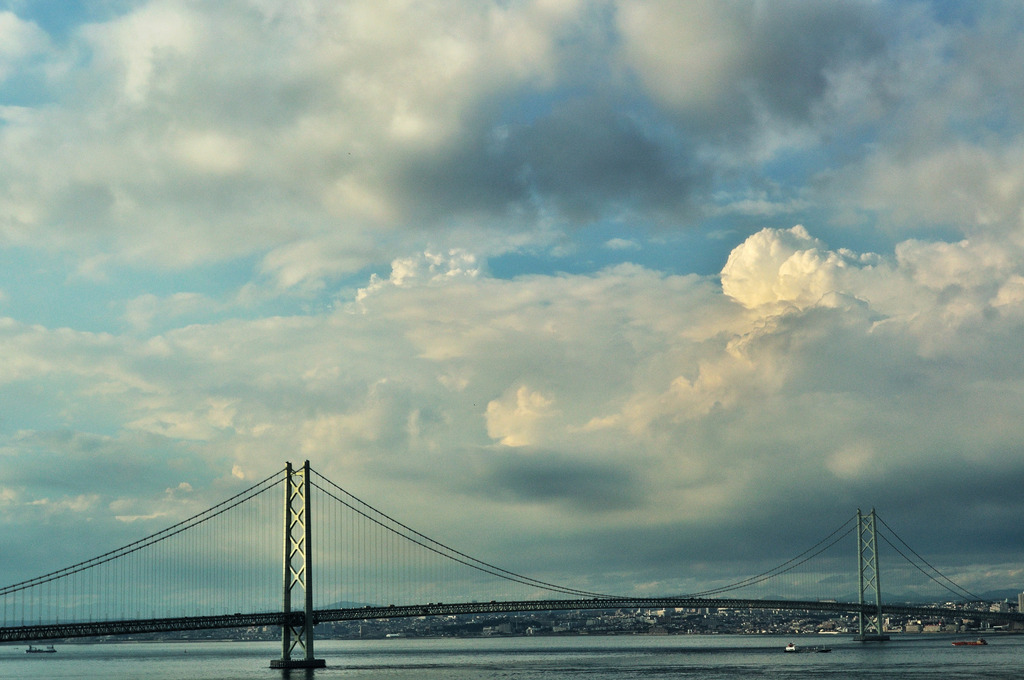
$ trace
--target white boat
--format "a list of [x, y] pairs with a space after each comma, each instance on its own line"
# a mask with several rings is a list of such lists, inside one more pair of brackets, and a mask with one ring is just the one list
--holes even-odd
[[794, 643], [789, 643], [784, 649], [785, 652], [792, 653], [826, 653], [831, 652], [831, 648], [813, 646], [803, 647], [799, 646]]

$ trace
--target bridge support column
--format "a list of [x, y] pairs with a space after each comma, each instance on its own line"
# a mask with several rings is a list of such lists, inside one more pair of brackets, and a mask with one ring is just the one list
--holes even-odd
[[[290, 462], [286, 464], [284, 527], [283, 592], [283, 611], [286, 623], [282, 627], [282, 654], [280, 659], [271, 660], [271, 668], [317, 668], [326, 666], [325, 660], [314, 658], [312, 555], [310, 497], [310, 469], [308, 459], [300, 470], [294, 470]], [[294, 592], [300, 589], [304, 592], [303, 615], [293, 618], [292, 600]], [[304, 651], [302, 658], [292, 658], [297, 647]]]
[[[874, 508], [866, 517], [857, 509], [857, 530], [859, 589], [858, 603], [862, 606], [858, 614], [858, 633], [853, 640], [860, 641], [884, 641], [890, 639], [883, 631], [882, 610], [875, 512]], [[873, 592], [874, 612], [865, 612], [865, 593], [869, 591]]]

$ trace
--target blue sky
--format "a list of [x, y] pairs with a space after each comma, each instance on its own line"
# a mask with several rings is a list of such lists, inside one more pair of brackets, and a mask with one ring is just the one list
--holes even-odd
[[[0, 535], [8, 570], [39, 526], [79, 522], [85, 552], [149, 533], [284, 465], [303, 460], [397, 518], [421, 517], [423, 531], [501, 565], [511, 544], [551, 558], [538, 566], [557, 576], [568, 531], [579, 541], [571, 550], [603, 573], [671, 591], [682, 586], [668, 576], [719, 529], [732, 541], [714, 543], [690, 569], [724, 569], [730, 543], [757, 542], [783, 524], [813, 540], [860, 507], [875, 506], [902, 535], [974, 590], [1022, 587], [1020, 509], [1024, 388], [1024, 162], [1023, 8], [1017, 2], [693, 2], [540, 0], [517, 2], [320, 2], [133, 0], [88, 3], [0, 0]], [[620, 561], [623, 554], [651, 554], [643, 569]]]

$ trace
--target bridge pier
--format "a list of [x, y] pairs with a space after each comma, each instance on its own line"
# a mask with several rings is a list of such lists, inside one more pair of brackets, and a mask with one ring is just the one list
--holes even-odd
[[326, 661], [323, 659], [272, 659], [270, 663], [270, 668], [275, 669], [305, 669], [326, 668]]
[[[284, 526], [283, 587], [283, 612], [286, 620], [282, 627], [282, 654], [280, 659], [271, 660], [270, 668], [321, 668], [326, 666], [325, 659], [316, 659], [314, 655], [313, 613], [312, 542], [312, 516], [310, 510], [310, 469], [308, 459], [300, 470], [293, 470], [291, 462], [286, 463]], [[293, 624], [292, 609], [292, 595], [296, 589], [302, 589], [304, 597], [303, 606], [304, 612], [298, 625]], [[303, 658], [293, 658], [292, 654], [296, 647], [301, 647], [304, 652]]]
[[859, 642], [880, 642], [889, 641], [891, 637], [887, 634], [863, 633], [859, 633], [853, 637], [853, 640]]

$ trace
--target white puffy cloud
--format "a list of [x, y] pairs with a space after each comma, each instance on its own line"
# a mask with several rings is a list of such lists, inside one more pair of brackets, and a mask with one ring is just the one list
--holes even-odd
[[460, 249], [456, 249], [444, 254], [430, 251], [414, 256], [392, 260], [390, 276], [385, 280], [373, 274], [368, 286], [358, 291], [357, 300], [362, 301], [368, 296], [387, 286], [401, 287], [428, 284], [441, 284], [452, 279], [466, 277], [475, 278], [480, 272], [475, 255]]
[[1000, 286], [996, 296], [991, 300], [993, 307], [1000, 308], [1015, 308], [1020, 311], [1024, 302], [1024, 276], [1017, 274], [1013, 274]]
[[153, 94], [153, 90], [164, 85], [161, 70], [176, 58], [188, 60], [198, 48], [204, 28], [200, 14], [182, 3], [159, 1], [139, 6], [125, 15], [107, 23], [89, 25], [83, 28], [83, 33], [99, 66], [110, 75], [123, 99], [128, 105], [143, 106]]
[[542, 426], [544, 420], [552, 416], [553, 402], [542, 394], [531, 390], [525, 385], [508, 392], [500, 399], [495, 399], [488, 403], [486, 411], [487, 431], [490, 437], [509, 447], [520, 447], [538, 443], [537, 429]]
[[[248, 0], [201, 5], [177, 0], [147, 0], [124, 5], [122, 13], [80, 27], [47, 54], [46, 104], [6, 109], [0, 141], [0, 232], [12, 242], [69, 249], [102, 269], [126, 265], [178, 268], [255, 255], [264, 257], [260, 269], [281, 287], [319, 288], [326, 279], [394, 259], [391, 244], [403, 241], [407, 249], [459, 247], [467, 222], [499, 252], [549, 238], [535, 218], [546, 214], [580, 223], [628, 214], [673, 225], [691, 201], [701, 201], [710, 177], [733, 149], [728, 139], [748, 136], [761, 110], [786, 120], [804, 119], [829, 89], [829, 78], [878, 51], [864, 8], [844, 4], [832, 13], [792, 3], [760, 18], [738, 3], [593, 5], [579, 2], [453, 3], [305, 3], [284, 7]], [[633, 98], [632, 77], [606, 79], [624, 66], [640, 74], [651, 100], [626, 111], [612, 105], [619, 97]], [[777, 30], [817, 35], [809, 50], [793, 52], [771, 49]], [[778, 148], [804, 144], [773, 123], [756, 134], [755, 147]], [[723, 133], [701, 136], [714, 142], [698, 154], [692, 132], [709, 126]], [[672, 116], [698, 106], [701, 120], [679, 123]], [[708, 37], [718, 51], [679, 39], [689, 34]], [[666, 72], [679, 75], [687, 86], [667, 85]], [[604, 81], [620, 94], [601, 96]], [[796, 205], [789, 196], [771, 204]]]
[[887, 228], [905, 233], [943, 225], [969, 235], [997, 232], [1020, 233], [1023, 224], [1020, 207], [1024, 194], [1024, 164], [1021, 160], [1024, 141], [1016, 138], [1007, 141], [994, 136], [982, 143], [950, 142], [946, 139], [905, 149], [886, 147], [869, 156], [863, 164], [854, 165], [840, 173], [846, 202], [856, 200], [859, 207], [874, 210], [884, 215]]
[[830, 251], [819, 241], [811, 237], [803, 226], [799, 225], [785, 231], [763, 229], [733, 250], [722, 272], [722, 285], [724, 293], [749, 308], [769, 308], [780, 309], [791, 306], [802, 309], [819, 303], [827, 294], [837, 292], [837, 271], [847, 266], [840, 254]]
[[[888, 42], [887, 61], [873, 94], [863, 93], [859, 99], [872, 100], [883, 94], [878, 112], [860, 123], [877, 132], [875, 142], [862, 145], [842, 168], [834, 165], [820, 175], [821, 200], [849, 211], [842, 219], [859, 229], [872, 220], [898, 240], [920, 234], [923, 240], [934, 239], [936, 227], [944, 233], [973, 237], [999, 233], [1012, 238], [1021, 231], [1021, 116], [1024, 88], [1008, 74], [1007, 66], [1024, 58], [1018, 35], [1021, 25], [1020, 6], [1010, 1], [977, 4], [957, 20], [949, 20], [939, 8], [924, 4], [907, 13], [893, 16], [894, 39]], [[915, 40], [901, 36], [904, 31], [913, 31]]]
[[[716, 139], [746, 140], [755, 157], [768, 158], [781, 148], [804, 145], [815, 139], [814, 122], [823, 115], [833, 127], [857, 116], [849, 111], [852, 103], [858, 110], [878, 97], [875, 60], [882, 56], [885, 40], [878, 26], [877, 8], [861, 3], [840, 2], [823, 5], [787, 1], [775, 3], [769, 12], [750, 2], [702, 0], [679, 4], [642, 0], [617, 3], [616, 19], [621, 35], [622, 62], [641, 79], [654, 98], [691, 126]], [[853, 102], [843, 94], [856, 86], [863, 96]], [[846, 108], [837, 116], [834, 107], [840, 103]], [[746, 152], [736, 157], [748, 161]]]
[[[574, 3], [529, 2], [504, 6], [476, 3], [304, 3], [284, 8], [246, 0], [204, 5], [175, 0], [130, 3], [123, 14], [74, 30], [64, 51], [51, 51], [48, 87], [53, 100], [44, 106], [3, 109], [6, 124], [0, 131], [0, 153], [4, 190], [0, 194], [0, 233], [13, 242], [72, 247], [94, 255], [97, 237], [107, 245], [108, 260], [176, 267], [269, 251], [264, 267], [285, 287], [388, 260], [369, 236], [398, 227], [436, 225], [453, 212], [504, 211], [503, 203], [525, 198], [510, 171], [492, 177], [459, 168], [468, 162], [482, 168], [488, 152], [464, 146], [487, 138], [497, 100], [523, 88], [552, 85], [560, 58], [559, 36], [583, 10]], [[39, 30], [6, 12], [1, 25], [10, 54], [26, 52]], [[325, 252], [303, 268], [295, 260], [308, 260], [309, 245]]]
[[169, 322], [174, 323], [180, 318], [189, 316], [198, 312], [208, 312], [216, 309], [217, 305], [203, 295], [196, 293], [176, 293], [166, 298], [162, 299], [152, 294], [146, 294], [129, 301], [125, 308], [124, 319], [131, 327], [145, 331], [149, 330], [153, 323], [158, 320], [165, 324]]
[[[702, 540], [767, 541], [765, 529], [846, 512], [869, 497], [910, 518], [929, 519], [952, 492], [1018, 509], [1024, 271], [1020, 203], [1020, 5], [984, 2], [955, 23], [930, 15], [927, 5], [704, 2], [313, 2], [137, 0], [55, 38], [9, 12], [0, 17], [0, 77], [23, 95], [0, 105], [0, 240], [3, 244], [0, 334], [0, 453], [5, 471], [0, 520], [15, 523], [28, 502], [66, 515], [73, 499], [99, 497], [83, 510], [111, 536], [161, 516], [174, 517], [299, 455], [368, 499], [385, 498], [394, 513], [478, 542], [498, 556], [510, 534], [539, 544], [560, 531], [558, 546], [624, 572], [628, 554], [662, 555], [672, 568]], [[67, 471], [69, 490], [36, 472], [57, 462]], [[475, 508], [474, 517], [453, 517], [436, 497]], [[966, 506], [963, 517], [975, 520], [995, 504]], [[480, 537], [481, 515], [494, 530]]]
[[628, 239], [618, 238], [614, 238], [608, 240], [605, 244], [605, 248], [612, 250], [618, 250], [622, 251], [631, 250], [639, 250], [640, 246], [634, 241]]
[[[469, 252], [431, 253], [396, 259], [389, 277], [376, 277], [350, 305], [313, 315], [213, 322], [173, 328], [153, 337], [108, 337], [6, 323], [3, 340], [7, 394], [34, 376], [62, 385], [55, 403], [37, 402], [73, 427], [103, 418], [127, 438], [202, 448], [220, 480], [258, 479], [292, 453], [314, 461], [318, 470], [368, 497], [386, 496], [394, 513], [465, 536], [473, 529], [417, 501], [427, 489], [470, 504], [502, 525], [510, 508], [527, 504], [508, 531], [547, 536], [552, 516], [590, 535], [654, 523], [675, 526], [684, 533], [764, 507], [766, 499], [799, 498], [779, 505], [790, 512], [823, 504], [856, 504], [864, 483], [897, 478], [941, 451], [945, 462], [913, 477], [914, 489], [941, 488], [946, 468], [970, 459], [1015, 468], [1010, 441], [1019, 430], [1005, 395], [1020, 393], [1024, 379], [1013, 350], [1024, 314], [1011, 314], [1020, 275], [1009, 267], [989, 268], [965, 283], [990, 295], [951, 295], [935, 289], [938, 280], [919, 276], [922, 266], [955, 280], [958, 258], [995, 257], [980, 245], [907, 243], [893, 259], [832, 250], [803, 227], [759, 231], [737, 246], [721, 278], [667, 275], [630, 264], [587, 275], [527, 276], [501, 281], [479, 272]], [[119, 505], [116, 515], [141, 520], [185, 508], [138, 502]], [[949, 325], [948, 313], [971, 304], [986, 326]], [[27, 454], [40, 434], [6, 444], [8, 458]], [[105, 441], [94, 454], [113, 464], [124, 444]], [[892, 481], [885, 500], [896, 505], [912, 488]], [[600, 496], [609, 499], [596, 514], [578, 512]], [[982, 473], [967, 484], [990, 482]]]
[[21, 19], [11, 11], [0, 11], [0, 84], [4, 81], [14, 70], [28, 59], [39, 54], [49, 47], [49, 41], [45, 33], [35, 24]]
[[987, 321], [998, 307], [1005, 317], [1019, 305], [1014, 293], [1024, 253], [1014, 242], [982, 238], [953, 242], [909, 240], [898, 244], [892, 257], [884, 258], [876, 254], [832, 250], [799, 226], [787, 230], [765, 229], [753, 235], [733, 250], [721, 275], [723, 292], [762, 318], [820, 308], [861, 309], [878, 333], [897, 333], [921, 355], [974, 353], [969, 344], [976, 340], [974, 333], [991, 326]]
[[896, 255], [901, 267], [908, 271], [914, 282], [932, 291], [942, 291], [951, 287], [967, 290], [986, 288], [999, 283], [1011, 272], [1020, 266], [1016, 249], [1005, 243], [999, 244], [982, 240], [974, 242], [965, 240], [956, 243], [911, 241], [898, 244]]

